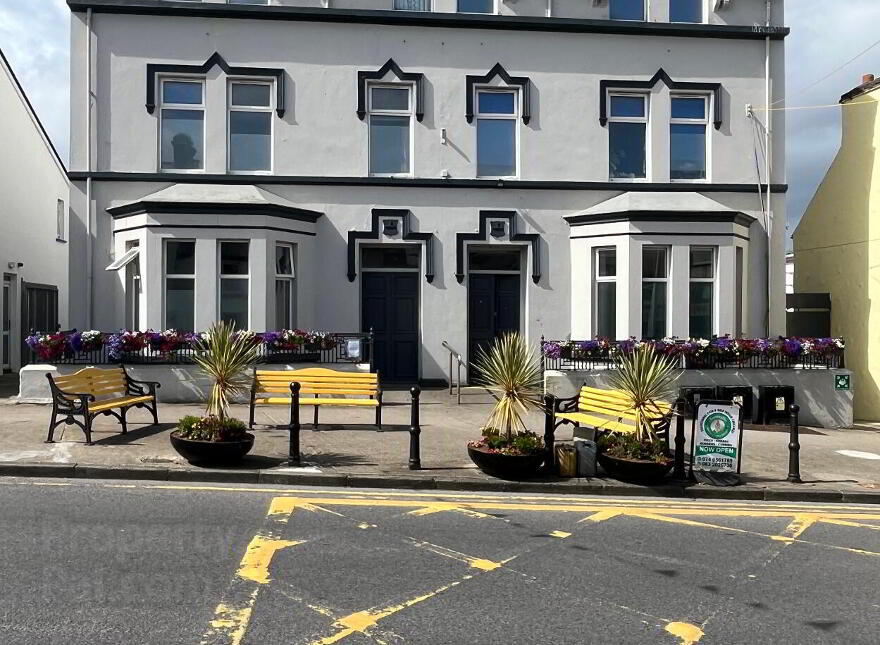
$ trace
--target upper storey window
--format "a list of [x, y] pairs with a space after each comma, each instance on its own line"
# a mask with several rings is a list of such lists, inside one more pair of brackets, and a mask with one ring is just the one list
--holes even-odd
[[457, 7], [457, 11], [460, 13], [480, 13], [495, 14], [495, 0], [458, 0]]
[[705, 0], [669, 0], [669, 18], [670, 22], [690, 23], [702, 23], [704, 19], [703, 13]]
[[609, 133], [609, 162], [611, 179], [644, 179], [647, 175], [646, 135], [648, 121], [647, 102], [649, 98], [645, 95], [623, 94], [612, 94], [610, 98]]
[[671, 96], [670, 146], [670, 176], [672, 180], [703, 180], [707, 178], [707, 158], [708, 96]]
[[619, 20], [642, 21], [646, 20], [646, 5], [645, 0], [610, 0], [609, 16], [613, 20]]
[[161, 86], [160, 152], [162, 170], [200, 170], [204, 168], [204, 80], [182, 80], [162, 79]]
[[272, 125], [273, 99], [272, 84], [268, 82], [231, 81], [229, 85], [228, 146], [228, 157], [229, 170], [233, 172], [248, 172], [271, 171], [272, 163]]
[[515, 177], [517, 173], [517, 144], [518, 134], [517, 123], [519, 116], [519, 93], [515, 90], [504, 90], [486, 89], [477, 91], [477, 174], [481, 177]]
[[395, 10], [418, 11], [423, 11], [428, 12], [432, 10], [432, 0], [394, 0], [393, 7]]
[[374, 85], [369, 87], [369, 153], [370, 175], [406, 175], [411, 173], [412, 92], [412, 87], [408, 85]]

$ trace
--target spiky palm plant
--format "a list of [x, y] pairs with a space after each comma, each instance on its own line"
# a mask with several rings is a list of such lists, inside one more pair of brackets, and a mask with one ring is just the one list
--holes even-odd
[[631, 398], [631, 410], [636, 416], [636, 438], [641, 443], [651, 443], [657, 439], [651, 419], [662, 413], [656, 402], [670, 401], [674, 396], [674, 385], [679, 375], [676, 371], [676, 365], [673, 359], [657, 353], [651, 344], [642, 344], [630, 353], [620, 354], [616, 359], [616, 369], [609, 373], [609, 384], [614, 388], [624, 392]]
[[504, 434], [509, 444], [516, 432], [527, 430], [522, 417], [532, 408], [541, 407], [542, 375], [541, 368], [533, 350], [519, 333], [506, 333], [494, 341], [487, 352], [481, 346], [474, 367], [477, 374], [477, 382], [493, 392], [498, 399], [483, 430]]
[[245, 373], [256, 363], [258, 356], [258, 347], [252, 335], [236, 332], [235, 323], [223, 321], [213, 324], [204, 338], [194, 341], [195, 352], [194, 361], [213, 381], [212, 391], [206, 406], [206, 415], [215, 416], [222, 421], [227, 418], [230, 398], [246, 392], [251, 384]]

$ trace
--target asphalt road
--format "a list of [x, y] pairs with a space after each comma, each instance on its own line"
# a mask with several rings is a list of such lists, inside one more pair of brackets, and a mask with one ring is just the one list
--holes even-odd
[[148, 644], [443, 644], [775, 644], [836, 643], [878, 645], [880, 636], [880, 506], [808, 505], [644, 499], [429, 493], [85, 481], [0, 479], [0, 641], [3, 645]]

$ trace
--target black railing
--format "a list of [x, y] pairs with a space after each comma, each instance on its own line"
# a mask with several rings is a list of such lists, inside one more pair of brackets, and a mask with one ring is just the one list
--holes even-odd
[[[351, 363], [369, 363], [370, 371], [374, 371], [373, 333], [363, 333], [332, 332], [323, 335], [323, 342], [299, 345], [295, 348], [283, 348], [267, 344], [257, 339], [259, 356], [258, 362], [265, 364], [304, 363], [338, 364]], [[187, 341], [180, 342], [174, 349], [164, 349], [148, 342], [143, 348], [129, 350], [114, 348], [107, 341], [114, 333], [103, 333], [104, 340], [100, 347], [76, 351], [69, 346], [49, 357], [39, 355], [31, 350], [31, 362], [57, 365], [180, 365], [194, 364], [195, 348]]]
[[[678, 344], [658, 344], [658, 351], [676, 359], [681, 369], [707, 370], [712, 369], [840, 369], [845, 367], [845, 354], [842, 347], [828, 347], [808, 353], [792, 354], [774, 350], [751, 354], [730, 352], [713, 348], [695, 351], [683, 342]], [[606, 369], [614, 365], [614, 355], [621, 351], [628, 351], [633, 345], [632, 341], [609, 342], [585, 341], [549, 341], [542, 338], [540, 347], [542, 369], [564, 371]], [[827, 344], [828, 339], [819, 339]]]

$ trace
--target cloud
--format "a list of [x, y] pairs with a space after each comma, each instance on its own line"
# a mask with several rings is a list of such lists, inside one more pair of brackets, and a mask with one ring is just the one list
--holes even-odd
[[0, 0], [0, 46], [10, 63], [61, 157], [67, 163], [69, 147], [69, 29], [70, 13], [64, 0]]

